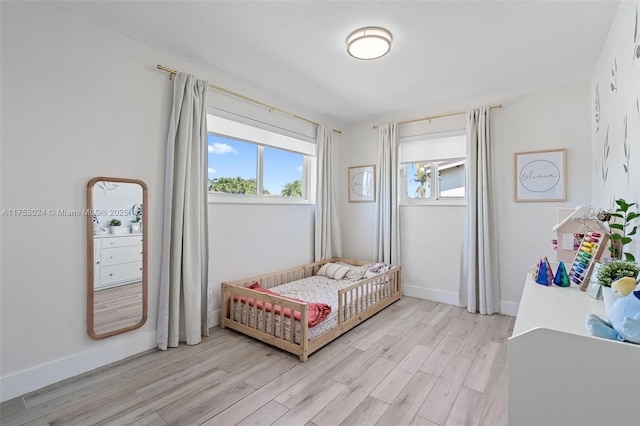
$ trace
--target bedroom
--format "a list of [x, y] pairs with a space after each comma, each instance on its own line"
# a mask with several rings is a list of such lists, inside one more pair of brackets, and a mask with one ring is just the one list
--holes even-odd
[[[101, 341], [91, 341], [85, 332], [85, 241], [83, 223], [76, 217], [52, 217], [39, 220], [2, 217], [2, 384], [3, 400], [154, 347], [159, 274], [164, 150], [172, 87], [167, 74], [154, 69], [157, 63], [177, 69], [339, 129], [338, 196], [342, 218], [344, 255], [359, 259], [370, 259], [372, 204], [347, 203], [346, 176], [348, 167], [376, 163], [376, 124], [450, 112], [483, 105], [503, 104], [495, 113], [496, 162], [506, 165], [496, 170], [501, 187], [498, 209], [502, 313], [516, 315], [525, 271], [541, 254], [550, 253], [551, 226], [556, 222], [556, 207], [584, 204], [607, 206], [615, 191], [611, 181], [605, 189], [592, 171], [602, 141], [592, 136], [594, 84], [599, 82], [601, 93], [609, 86], [610, 60], [631, 42], [635, 2], [608, 5], [597, 17], [604, 22], [583, 32], [589, 51], [580, 73], [566, 80], [548, 81], [531, 87], [481, 93], [467, 93], [433, 104], [399, 106], [395, 112], [370, 114], [369, 118], [351, 122], [341, 117], [327, 117], [303, 107], [304, 101], [263, 89], [238, 77], [213, 71], [202, 64], [113, 32], [53, 4], [2, 2], [2, 208], [84, 208], [84, 187], [93, 176], [119, 176], [143, 179], [149, 187], [150, 244], [149, 253], [149, 321], [139, 330]], [[217, 291], [219, 282], [279, 269], [311, 261], [313, 241], [313, 205], [280, 205], [258, 206], [220, 204], [209, 211], [211, 240], [223, 242], [211, 245], [210, 280]], [[424, 206], [404, 208], [412, 229], [420, 229], [430, 240], [415, 238], [419, 233], [410, 233], [404, 243], [410, 245], [403, 269], [405, 294], [457, 305], [459, 259], [452, 255], [460, 250], [462, 213], [459, 207], [439, 207], [424, 215]], [[514, 203], [513, 198], [513, 152], [559, 148], [568, 148], [568, 200], [563, 203]], [[625, 197], [631, 200], [640, 198], [637, 177]], [[634, 94], [619, 89], [618, 99], [636, 98]], [[638, 120], [628, 120], [634, 127], [637, 148]], [[639, 164], [640, 149], [635, 148], [633, 162]], [[627, 186], [623, 175], [612, 178]], [[338, 43], [347, 35], [340, 32]]]

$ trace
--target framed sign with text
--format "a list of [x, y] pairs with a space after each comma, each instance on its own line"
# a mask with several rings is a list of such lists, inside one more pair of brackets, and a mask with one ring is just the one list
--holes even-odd
[[349, 202], [375, 202], [375, 165], [369, 165], [365, 166], [359, 166], [349, 167], [348, 173], [349, 187]]
[[566, 201], [566, 149], [559, 149], [555, 150], [549, 150], [515, 153], [515, 201], [524, 202], [549, 201]]

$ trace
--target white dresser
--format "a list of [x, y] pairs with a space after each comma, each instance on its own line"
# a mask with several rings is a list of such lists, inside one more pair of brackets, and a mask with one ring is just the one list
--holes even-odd
[[640, 425], [640, 345], [603, 339], [589, 335], [584, 324], [586, 315], [590, 313], [605, 317], [603, 301], [594, 299], [574, 285], [565, 289], [554, 285], [549, 287], [537, 284], [528, 273], [512, 337], [508, 341], [509, 371], [509, 426], [530, 425]]
[[94, 236], [94, 289], [97, 290], [131, 283], [141, 281], [142, 277], [142, 234], [128, 234], [126, 235], [114, 235]]

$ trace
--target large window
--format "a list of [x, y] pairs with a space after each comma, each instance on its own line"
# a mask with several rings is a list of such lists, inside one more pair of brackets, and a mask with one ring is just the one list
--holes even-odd
[[311, 143], [234, 121], [209, 115], [208, 120], [208, 162], [208, 187], [210, 192], [217, 194], [229, 194], [249, 196], [242, 201], [261, 199], [278, 200], [293, 200], [304, 201], [309, 199], [310, 179], [308, 179], [311, 160], [315, 153], [315, 145]]
[[466, 191], [466, 136], [462, 134], [441, 137], [416, 137], [400, 142], [400, 167], [402, 194], [402, 200], [406, 203], [457, 203], [464, 202]]

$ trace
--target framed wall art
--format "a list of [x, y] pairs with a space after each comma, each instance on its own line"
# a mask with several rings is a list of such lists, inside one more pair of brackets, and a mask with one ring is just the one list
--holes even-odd
[[562, 201], [566, 201], [566, 149], [558, 149], [554, 150], [547, 150], [515, 153], [515, 201], [521, 202]]
[[349, 167], [348, 171], [349, 193], [349, 202], [375, 202], [375, 165], [368, 165], [364, 166], [357, 166]]

